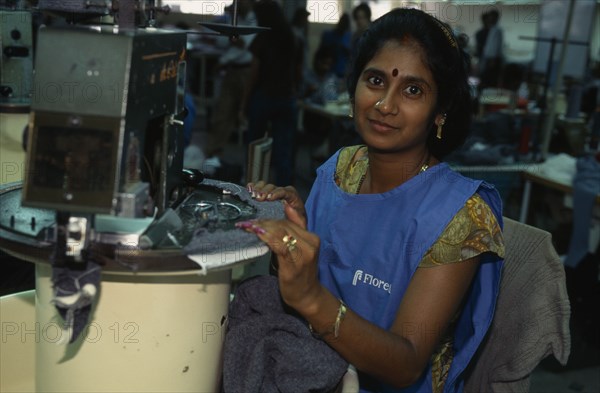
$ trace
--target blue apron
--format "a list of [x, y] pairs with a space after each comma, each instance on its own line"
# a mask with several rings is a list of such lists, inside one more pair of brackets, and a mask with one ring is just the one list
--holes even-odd
[[[501, 202], [499, 195], [493, 187], [481, 181], [472, 180], [452, 171], [446, 163], [441, 163], [414, 177], [395, 189], [381, 194], [349, 194], [341, 190], [333, 180], [339, 151], [318, 169], [317, 177], [306, 204], [309, 230], [319, 235], [321, 242], [319, 260], [320, 281], [336, 296], [342, 299], [357, 314], [386, 330], [390, 328], [411, 278], [427, 250], [433, 245], [456, 214], [473, 194], [478, 193], [491, 208], [502, 227]], [[462, 373], [482, 341], [492, 320], [500, 281], [502, 260], [489, 252], [482, 256], [480, 268], [475, 277], [456, 327], [454, 341], [454, 357], [444, 388], [445, 392], [462, 391]], [[377, 386], [376, 391], [430, 392], [432, 388], [430, 364], [419, 381], [407, 388], [400, 390], [381, 384]], [[361, 392], [373, 391], [368, 389], [361, 383]]]

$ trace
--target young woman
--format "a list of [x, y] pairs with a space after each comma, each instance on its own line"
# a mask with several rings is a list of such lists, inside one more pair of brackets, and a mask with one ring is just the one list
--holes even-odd
[[239, 226], [253, 232], [271, 248], [278, 260], [278, 280], [283, 300], [305, 318], [315, 332], [358, 370], [361, 391], [455, 392], [462, 390], [463, 372], [482, 341], [491, 322], [499, 286], [502, 259], [504, 252], [500, 198], [491, 185], [456, 174], [442, 161], [443, 157], [461, 144], [468, 133], [470, 121], [470, 99], [464, 57], [450, 29], [432, 16], [418, 10], [396, 9], [374, 22], [361, 38], [348, 82], [356, 127], [365, 145], [342, 148], [322, 165], [305, 206], [292, 187], [278, 187], [262, 183], [248, 185], [250, 192], [259, 200], [283, 199], [287, 219], [276, 221], [253, 221]]

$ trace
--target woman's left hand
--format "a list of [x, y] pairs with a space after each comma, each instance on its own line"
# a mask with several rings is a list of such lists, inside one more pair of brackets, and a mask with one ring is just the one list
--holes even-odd
[[316, 304], [318, 297], [321, 293], [322, 287], [318, 279], [317, 264], [320, 241], [318, 236], [306, 230], [304, 221], [297, 211], [288, 204], [285, 204], [284, 211], [287, 219], [277, 220], [256, 220], [238, 223], [238, 227], [247, 231], [255, 233], [262, 241], [266, 243], [277, 258], [278, 264], [278, 276], [281, 294], [284, 302], [301, 313], [310, 311]]

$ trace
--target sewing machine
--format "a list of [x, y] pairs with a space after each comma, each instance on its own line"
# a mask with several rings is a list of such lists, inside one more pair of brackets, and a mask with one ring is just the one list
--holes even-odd
[[[67, 319], [56, 311], [56, 269], [66, 267], [77, 280], [89, 271], [89, 261], [101, 266], [101, 289], [89, 298], [94, 315], [75, 342], [63, 347], [47, 336], [15, 341], [16, 347], [35, 344], [35, 378], [28, 374], [27, 383], [35, 379], [37, 391], [218, 391], [221, 364], [219, 360], [230, 295], [231, 267], [268, 254], [268, 248], [254, 237], [242, 245], [234, 236], [250, 235], [233, 227], [236, 221], [252, 219], [264, 209], [249, 199], [244, 187], [205, 178], [200, 172], [183, 168], [183, 136], [186, 32], [154, 28], [154, 14], [166, 10], [155, 6], [153, 1], [38, 1], [39, 10], [63, 17], [67, 23], [61, 27], [41, 27], [35, 45], [35, 71], [31, 86], [25, 180], [0, 186], [0, 248], [12, 257], [36, 263], [36, 296], [35, 319], [41, 335], [56, 327], [61, 343], [67, 331], [56, 323]], [[186, 248], [191, 241], [200, 238], [196, 247]], [[119, 336], [109, 340], [110, 330]]]
[[[203, 174], [183, 169], [183, 120], [187, 113], [184, 103], [187, 32], [154, 29], [154, 14], [169, 10], [154, 5], [154, 1], [122, 1], [117, 2], [57, 1], [44, 0], [39, 2], [40, 9], [65, 18], [72, 23], [65, 27], [41, 27], [38, 33], [27, 145], [26, 174], [23, 186], [22, 204], [26, 207], [47, 209], [67, 213], [70, 221], [79, 220], [79, 226], [88, 228], [73, 235], [83, 243], [88, 241], [82, 235], [89, 232], [97, 214], [129, 219], [154, 216], [158, 220], [189, 197], [190, 187], [202, 183]], [[244, 26], [226, 26], [231, 34]], [[106, 24], [106, 15], [119, 23]], [[100, 24], [91, 22], [98, 17], [104, 18]]]
[[[186, 34], [144, 30], [123, 30], [109, 26], [63, 28], [42, 28], [39, 33], [36, 60], [35, 88], [31, 107], [26, 180], [24, 186], [23, 205], [81, 213], [101, 213], [127, 217], [141, 217], [152, 200], [160, 214], [179, 198], [183, 160], [183, 133], [185, 57]], [[56, 49], [59, 45], [63, 48], [57, 57]]]

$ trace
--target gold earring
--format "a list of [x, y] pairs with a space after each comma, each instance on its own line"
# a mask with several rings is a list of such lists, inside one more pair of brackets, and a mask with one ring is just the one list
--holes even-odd
[[350, 117], [348, 118], [353, 118], [354, 116], [354, 111], [353, 106], [350, 106], [350, 110], [348, 116]]
[[444, 114], [444, 116], [440, 121], [437, 128], [437, 133], [436, 135], [437, 139], [441, 140], [442, 138], [442, 130], [445, 123], [446, 116]]

